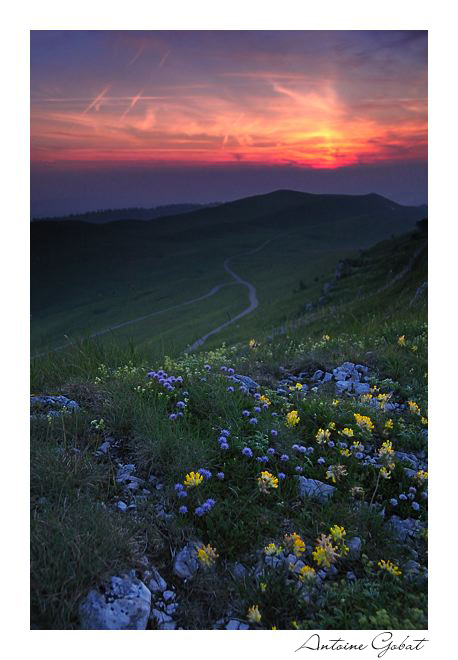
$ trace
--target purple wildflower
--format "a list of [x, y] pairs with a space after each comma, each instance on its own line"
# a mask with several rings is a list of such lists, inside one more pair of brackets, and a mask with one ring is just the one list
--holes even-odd
[[271, 431], [271, 435], [274, 437], [277, 437], [278, 435], [278, 431], [276, 429], [272, 429]]
[[242, 455], [246, 456], [251, 458], [253, 456], [253, 452], [252, 451], [249, 447], [245, 447], [242, 451]]

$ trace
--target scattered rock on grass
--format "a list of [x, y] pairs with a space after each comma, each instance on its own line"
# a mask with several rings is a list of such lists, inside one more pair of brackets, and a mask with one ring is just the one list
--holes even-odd
[[146, 629], [151, 607], [151, 593], [144, 583], [129, 574], [121, 577], [113, 576], [98, 590], [91, 590], [79, 608], [81, 628], [87, 630], [142, 630]]
[[179, 577], [183, 579], [189, 579], [193, 577], [199, 568], [196, 556], [196, 548], [199, 544], [190, 541], [185, 547], [176, 554], [173, 564], [173, 572]]
[[331, 498], [336, 490], [334, 486], [329, 485], [314, 479], [309, 479], [302, 476], [298, 477], [299, 493], [300, 497], [310, 497], [318, 500], [324, 502]]

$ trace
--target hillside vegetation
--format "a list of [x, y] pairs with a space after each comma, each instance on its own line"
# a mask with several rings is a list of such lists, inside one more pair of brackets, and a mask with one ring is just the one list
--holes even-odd
[[[37, 274], [35, 302], [54, 319], [45, 326], [56, 342], [82, 285], [81, 320], [100, 293], [97, 272], [105, 267], [118, 288], [112, 297], [123, 301], [121, 275], [113, 271], [122, 246], [126, 248], [125, 268], [141, 282], [148, 262], [159, 279], [156, 296], [167, 278], [182, 290], [180, 264], [203, 272], [186, 290], [190, 295], [221, 281], [220, 260], [261, 243], [280, 231], [291, 231], [291, 238], [272, 242], [270, 256], [260, 251], [247, 260], [231, 262], [241, 275], [259, 286], [259, 309], [210, 340], [201, 350], [187, 354], [182, 350], [193, 337], [178, 329], [173, 353], [144, 339], [138, 342], [114, 335], [80, 341], [64, 350], [32, 360], [32, 391], [34, 396], [63, 396], [67, 399], [32, 399], [31, 481], [32, 623], [33, 628], [69, 629], [101, 625], [97, 616], [114, 616], [109, 582], [115, 575], [142, 592], [142, 605], [123, 627], [173, 629], [249, 628], [278, 629], [426, 629], [427, 621], [427, 237], [425, 221], [412, 230], [419, 210], [403, 216], [407, 231], [400, 236], [401, 211], [393, 210], [393, 225], [366, 221], [373, 205], [392, 203], [366, 195], [345, 215], [348, 198], [333, 198], [319, 217], [303, 215], [309, 197], [290, 195], [287, 221], [282, 192], [276, 198], [250, 200], [238, 222], [225, 206], [196, 212], [162, 226], [114, 224], [108, 234], [105, 227], [66, 224], [60, 228], [38, 228], [36, 267], [56, 240], [63, 250]], [[52, 284], [67, 262], [67, 295], [51, 302]], [[72, 262], [72, 244], [86, 246], [85, 261]], [[221, 240], [207, 228], [218, 213]], [[323, 237], [333, 241], [334, 257], [323, 251]], [[96, 615], [93, 605], [97, 598], [102, 611]], [[195, 260], [201, 249], [206, 260]]]
[[[338, 195], [315, 195], [290, 191], [279, 191], [262, 195], [149, 222], [128, 220], [101, 225], [72, 221], [31, 223], [32, 258], [31, 271], [32, 354], [36, 354], [100, 332], [120, 343], [134, 342], [156, 352], [158, 359], [164, 351], [172, 354], [183, 350], [211, 329], [238, 315], [246, 305], [246, 289], [232, 279], [223, 266], [228, 258], [238, 274], [256, 286], [260, 307], [206, 345], [211, 346], [234, 338], [234, 329], [242, 337], [260, 332], [303, 311], [304, 304], [318, 297], [328, 274], [340, 260], [394, 234], [398, 235], [411, 229], [424, 214], [424, 207], [404, 207], [377, 195], [350, 196]], [[188, 301], [205, 296], [216, 286], [220, 287], [217, 293], [199, 302], [196, 308], [186, 306]]]

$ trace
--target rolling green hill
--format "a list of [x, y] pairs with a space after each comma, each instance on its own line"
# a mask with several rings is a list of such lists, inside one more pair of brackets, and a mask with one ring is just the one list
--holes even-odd
[[[236, 282], [224, 266], [230, 258], [231, 269], [255, 287], [259, 305], [254, 311], [229, 326], [209, 341], [246, 336], [266, 327], [272, 327], [298, 313], [305, 298], [315, 299], [322, 289], [326, 275], [342, 258], [350, 256], [384, 238], [407, 231], [425, 214], [425, 207], [404, 207], [376, 194], [359, 196], [343, 195], [315, 195], [291, 191], [278, 191], [150, 222], [129, 220], [99, 225], [73, 221], [59, 222], [34, 222], [31, 226], [31, 273], [32, 353], [37, 354], [90, 334], [112, 335], [121, 341], [131, 340], [171, 352], [183, 350], [208, 332], [240, 314], [248, 306], [246, 285]], [[219, 286], [216, 294], [207, 295]]]

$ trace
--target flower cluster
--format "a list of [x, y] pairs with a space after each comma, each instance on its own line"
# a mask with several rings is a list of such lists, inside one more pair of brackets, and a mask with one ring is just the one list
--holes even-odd
[[295, 532], [291, 534], [284, 536], [284, 541], [287, 548], [289, 548], [296, 557], [300, 557], [305, 551], [305, 544], [301, 537]]
[[286, 421], [285, 423], [289, 428], [293, 428], [299, 423], [300, 419], [299, 415], [297, 410], [291, 410], [286, 416]]
[[325, 430], [320, 428], [317, 432], [315, 438], [317, 443], [320, 444], [324, 444], [330, 439], [330, 435], [331, 435], [329, 428]]
[[317, 540], [315, 549], [312, 553], [312, 557], [318, 565], [323, 567], [328, 568], [340, 558], [344, 556], [349, 552], [349, 547], [345, 545], [344, 538], [346, 534], [346, 530], [341, 526], [333, 525], [330, 529], [329, 535], [321, 534]]
[[261, 620], [261, 613], [260, 613], [258, 605], [253, 605], [249, 607], [247, 614], [247, 618], [250, 623], [259, 623]]
[[419, 407], [417, 403], [413, 401], [408, 401], [407, 403], [409, 407], [409, 411], [413, 414], [415, 414], [421, 416], [421, 412]]
[[280, 555], [283, 551], [283, 547], [282, 546], [278, 546], [274, 543], [270, 543], [264, 548], [264, 552], [266, 556], [276, 556]]
[[358, 414], [359, 413], [354, 413], [354, 417], [357, 425], [364, 431], [370, 432], [374, 429], [374, 425], [370, 418], [370, 417]]
[[259, 489], [261, 493], [267, 494], [273, 489], [278, 489], [278, 479], [269, 472], [267, 471], [262, 471], [260, 476], [257, 481]]
[[212, 566], [216, 561], [219, 556], [214, 548], [209, 544], [205, 546], [203, 545], [197, 548], [196, 556], [199, 562], [203, 567], [207, 568]]
[[215, 499], [209, 498], [201, 505], [195, 508], [195, 514], [200, 517], [204, 516], [207, 513], [213, 508], [216, 503]]
[[428, 472], [423, 470], [419, 470], [416, 474], [415, 476], [415, 480], [421, 485], [422, 485], [427, 481], [428, 477]]
[[380, 560], [377, 565], [381, 569], [385, 571], [394, 576], [400, 576], [402, 573], [398, 566], [397, 566], [389, 560], [385, 561], [386, 560]]
[[346, 467], [340, 464], [330, 465], [326, 473], [326, 478], [331, 480], [333, 483], [337, 483], [341, 478], [347, 475], [347, 471]]
[[203, 481], [203, 476], [198, 472], [191, 471], [191, 472], [187, 474], [183, 483], [186, 488], [191, 488], [199, 486]]

